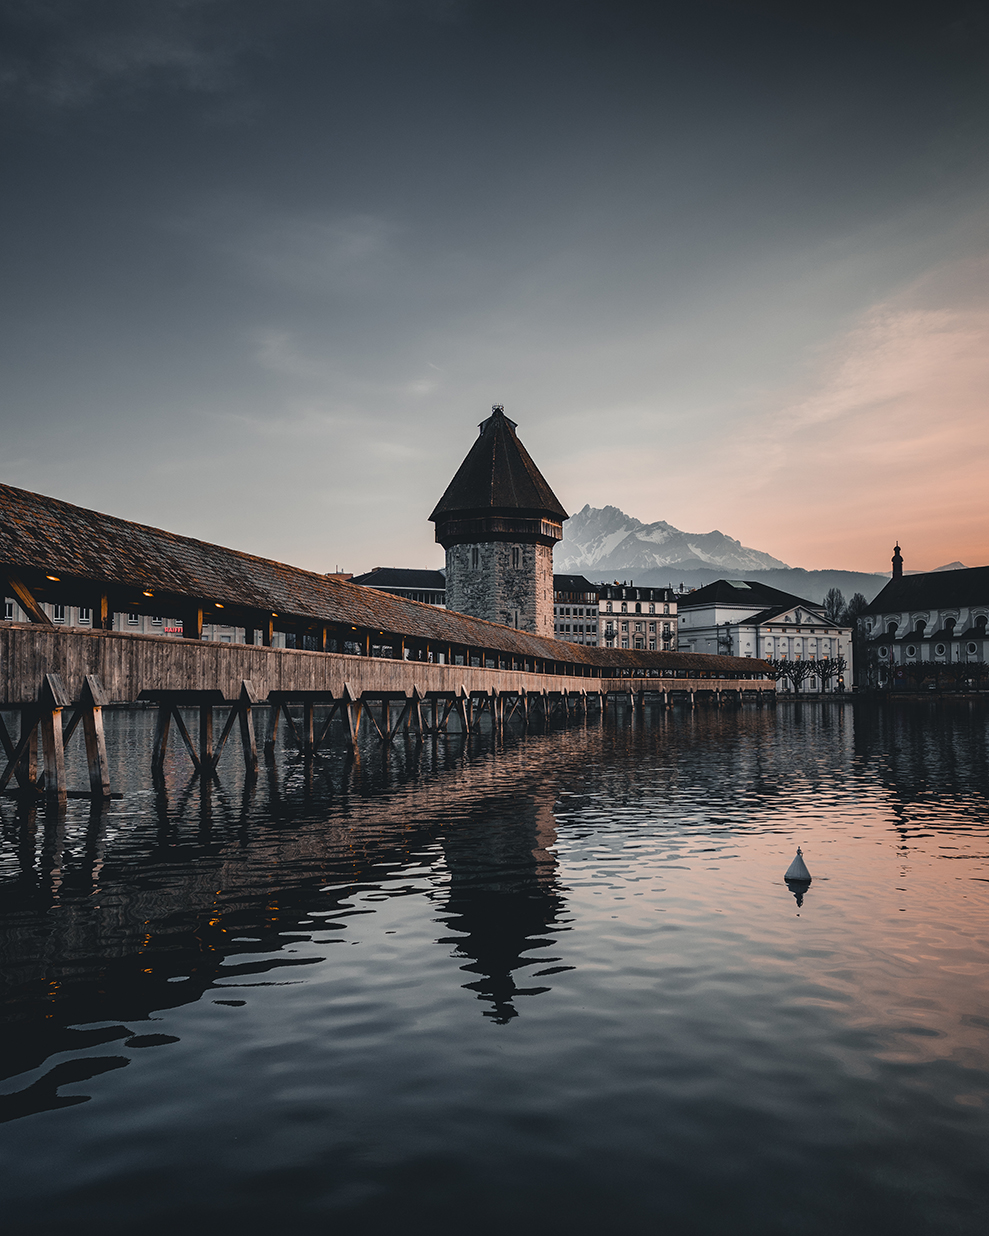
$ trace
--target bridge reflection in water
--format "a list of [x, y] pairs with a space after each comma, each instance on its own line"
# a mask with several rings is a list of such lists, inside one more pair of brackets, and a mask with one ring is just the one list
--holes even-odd
[[[153, 793], [146, 789], [139, 759], [155, 721], [154, 711], [109, 713], [108, 739], [111, 767], [125, 789], [123, 802], [70, 802], [67, 810], [31, 797], [0, 803], [4, 845], [2, 962], [4, 994], [8, 1003], [7, 1062], [11, 1075], [38, 1068], [53, 1054], [132, 1037], [126, 1024], [207, 997], [238, 1000], [237, 986], [296, 981], [295, 969], [319, 958], [290, 956], [290, 945], [354, 937], [374, 904], [424, 894], [437, 944], [457, 959], [486, 1016], [503, 1023], [518, 1015], [520, 998], [549, 990], [548, 975], [568, 968], [554, 951], [555, 933], [565, 929], [565, 900], [556, 876], [553, 778], [528, 743], [525, 763], [513, 756], [519, 740], [498, 741], [494, 734], [399, 742], [383, 750], [338, 748], [308, 761], [280, 742], [259, 781], [248, 779], [235, 764], [221, 779], [194, 776], [173, 752]], [[72, 1079], [55, 1071], [2, 1104], [9, 1115], [64, 1106], [57, 1086], [83, 1077], [79, 1063]]]

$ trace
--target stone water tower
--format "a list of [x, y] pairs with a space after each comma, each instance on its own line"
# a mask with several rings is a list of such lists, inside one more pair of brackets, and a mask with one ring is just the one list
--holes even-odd
[[479, 436], [429, 518], [436, 524], [435, 539], [446, 549], [446, 604], [449, 609], [550, 638], [554, 636], [553, 603], [553, 545], [562, 538], [562, 523], [568, 516], [515, 433], [516, 424], [505, 416], [503, 406], [495, 405], [489, 418], [479, 425]]

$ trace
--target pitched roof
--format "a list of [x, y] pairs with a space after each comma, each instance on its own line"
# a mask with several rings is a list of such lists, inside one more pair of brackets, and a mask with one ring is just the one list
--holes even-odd
[[517, 436], [515, 423], [508, 419], [500, 407], [494, 407], [490, 417], [481, 423], [479, 435], [429, 519], [434, 522], [443, 516], [468, 512], [530, 512], [534, 515], [549, 515], [560, 521], [568, 519], [567, 514]]
[[553, 579], [554, 592], [579, 593], [598, 593], [599, 589], [598, 585], [593, 584], [581, 575], [555, 574]]
[[397, 587], [421, 590], [446, 590], [445, 576], [439, 570], [408, 569], [380, 567], [364, 574], [352, 577], [351, 582], [358, 585], [375, 587], [383, 589]]
[[498, 650], [524, 658], [629, 669], [728, 669], [757, 674], [762, 662], [747, 659], [606, 649], [557, 641], [270, 560], [118, 518], [7, 485], [0, 485], [0, 577], [8, 570], [21, 576], [39, 599], [91, 604], [94, 591], [105, 590], [117, 612], [181, 613], [183, 603], [224, 604], [224, 621], [240, 627], [259, 614], [277, 614], [282, 624], [334, 624], [463, 647]]
[[939, 571], [903, 576], [898, 579], [891, 579], [874, 599], [864, 613], [869, 614], [964, 606], [974, 604], [989, 604], [989, 566], [949, 571]]
[[679, 598], [679, 610], [712, 605], [770, 608], [775, 607], [776, 612], [798, 605], [805, 608], [820, 609], [820, 603], [811, 602], [780, 590], [758, 581], [719, 579]]

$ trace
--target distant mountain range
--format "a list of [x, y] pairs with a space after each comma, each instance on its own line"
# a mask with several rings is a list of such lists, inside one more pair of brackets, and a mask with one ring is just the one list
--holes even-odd
[[839, 588], [847, 598], [859, 591], [870, 601], [888, 581], [888, 575], [836, 570], [810, 571], [791, 567], [767, 553], [743, 546], [740, 542], [718, 531], [701, 534], [686, 533], [661, 520], [647, 525], [612, 506], [593, 508], [587, 505], [564, 523], [564, 538], [554, 553], [554, 571], [559, 574], [582, 574], [593, 582], [631, 580], [643, 586], [677, 586], [698, 587], [722, 577], [754, 578], [811, 601], [820, 601], [831, 587]]

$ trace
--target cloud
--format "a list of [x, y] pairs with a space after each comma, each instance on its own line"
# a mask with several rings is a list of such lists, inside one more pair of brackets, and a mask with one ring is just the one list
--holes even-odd
[[802, 394], [792, 389], [750, 432], [742, 457], [755, 476], [762, 502], [774, 499], [796, 524], [780, 538], [777, 511], [761, 519], [764, 534], [775, 524], [774, 551], [797, 558], [832, 556], [829, 565], [854, 565], [834, 558], [844, 543], [865, 570], [862, 554], [875, 554], [870, 569], [881, 569], [891, 537], [911, 541], [916, 570], [938, 566], [945, 555], [978, 563], [989, 561], [989, 526], [985, 514], [985, 478], [989, 469], [989, 296], [978, 290], [989, 270], [989, 257], [939, 267], [894, 297], [871, 307], [849, 331], [818, 351], [806, 375]]
[[114, 88], [146, 90], [159, 85], [195, 92], [218, 92], [231, 86], [233, 62], [240, 46], [235, 24], [222, 28], [210, 20], [218, 7], [210, 0], [161, 0], [157, 3], [116, 5], [81, 5], [72, 0], [16, 0], [5, 8], [0, 90], [46, 108], [79, 108]]

